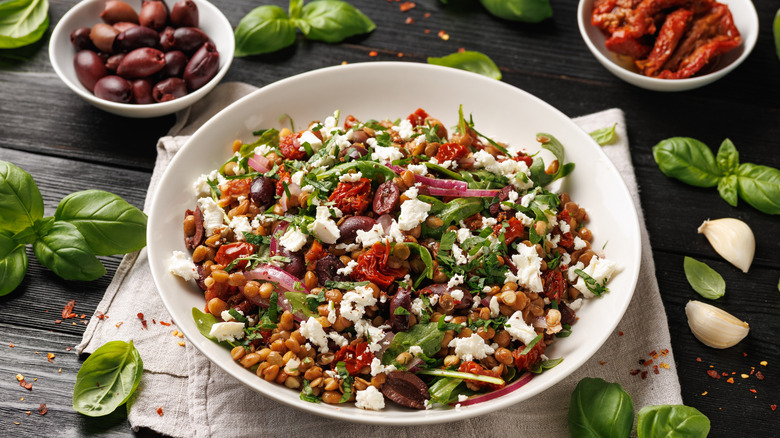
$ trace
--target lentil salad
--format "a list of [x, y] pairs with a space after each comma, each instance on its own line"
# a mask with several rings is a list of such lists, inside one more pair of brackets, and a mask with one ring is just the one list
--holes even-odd
[[535, 374], [561, 363], [544, 355], [547, 345], [569, 334], [583, 299], [606, 293], [606, 282], [618, 267], [590, 245], [593, 235], [584, 225], [588, 214], [565, 193], [558, 195], [544, 189], [548, 184], [571, 173], [575, 165], [564, 162], [563, 146], [551, 135], [539, 134], [536, 139], [557, 158], [547, 167], [541, 158], [484, 137], [462, 113], [451, 134], [440, 122], [419, 109], [404, 119], [362, 122], [348, 115], [340, 127], [338, 113], [297, 132], [292, 129], [258, 131], [255, 143], [233, 143], [234, 156], [217, 170], [200, 177], [193, 185], [199, 199], [195, 210], [186, 211], [184, 225], [185, 242], [193, 257], [176, 252], [169, 267], [173, 273], [196, 281], [205, 293], [207, 313], [193, 310], [202, 333], [230, 347], [232, 358], [262, 378], [301, 391], [301, 400], [336, 404], [352, 401], [362, 409], [382, 409], [386, 398], [409, 408], [478, 403], [519, 388]]

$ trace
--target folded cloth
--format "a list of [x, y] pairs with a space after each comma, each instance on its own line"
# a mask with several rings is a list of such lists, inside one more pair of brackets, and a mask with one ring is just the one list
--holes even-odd
[[[296, 435], [337, 433], [341, 437], [438, 437], [457, 428], [461, 437], [508, 436], [567, 436], [567, 413], [571, 393], [582, 377], [598, 377], [621, 384], [631, 395], [637, 409], [649, 405], [682, 403], [666, 318], [656, 279], [651, 249], [639, 201], [637, 185], [630, 156], [623, 112], [617, 108], [573, 119], [587, 132], [616, 125], [617, 140], [602, 149], [617, 167], [629, 189], [639, 214], [642, 246], [641, 268], [634, 297], [618, 327], [598, 352], [577, 371], [545, 392], [499, 412], [451, 424], [389, 427], [347, 423], [305, 413], [262, 396], [225, 373], [194, 348], [175, 335], [176, 330], [161, 301], [152, 278], [145, 249], [125, 256], [95, 314], [106, 314], [108, 318], [92, 317], [77, 351], [89, 354], [107, 341], [132, 339], [144, 362], [144, 372], [141, 383], [128, 411], [128, 420], [134, 429], [145, 427], [170, 436], [237, 436], [270, 437]], [[177, 123], [168, 135], [158, 140], [158, 155], [146, 200], [147, 206], [164, 169], [191, 133], [221, 109], [256, 88], [246, 84], [225, 82], [196, 105], [177, 116]], [[638, 364], [637, 358], [649, 358], [647, 353], [667, 351], [666, 355], [653, 363], [664, 363], [658, 374]], [[646, 376], [630, 374], [635, 369], [650, 371]]]

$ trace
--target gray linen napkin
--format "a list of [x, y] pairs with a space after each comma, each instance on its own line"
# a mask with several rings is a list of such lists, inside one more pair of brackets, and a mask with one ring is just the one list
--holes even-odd
[[[290, 436], [292, 419], [296, 436], [337, 434], [341, 437], [438, 437], [458, 427], [462, 437], [509, 436], [568, 436], [566, 419], [571, 392], [582, 377], [599, 377], [620, 383], [631, 395], [637, 409], [649, 405], [682, 403], [666, 318], [655, 275], [654, 263], [638, 195], [638, 189], [630, 156], [623, 112], [617, 108], [573, 119], [587, 132], [616, 124], [617, 140], [603, 149], [617, 167], [629, 189], [639, 214], [643, 250], [639, 278], [633, 299], [617, 329], [597, 353], [577, 371], [542, 394], [499, 412], [453, 424], [407, 427], [384, 427], [348, 423], [324, 418], [296, 410], [266, 398], [243, 385], [217, 367], [195, 349], [173, 334], [177, 327], [163, 325], [171, 322], [152, 280], [145, 249], [125, 256], [96, 311], [110, 316], [106, 319], [92, 317], [77, 351], [90, 353], [106, 342], [113, 340], [133, 340], [144, 361], [145, 372], [128, 414], [128, 420], [134, 429], [146, 427], [170, 436]], [[218, 111], [257, 88], [241, 83], [224, 83], [193, 107], [177, 115], [177, 124], [157, 144], [158, 154], [146, 201], [146, 205], [168, 163], [192, 133]], [[658, 374], [637, 364], [637, 358], [648, 358], [648, 352], [669, 349], [668, 354], [654, 361], [668, 363], [669, 369], [661, 368]], [[628, 372], [639, 368], [649, 371], [646, 379]], [[138, 312], [142, 313], [148, 328], [143, 328]], [[162, 406], [162, 416], [156, 411]]]

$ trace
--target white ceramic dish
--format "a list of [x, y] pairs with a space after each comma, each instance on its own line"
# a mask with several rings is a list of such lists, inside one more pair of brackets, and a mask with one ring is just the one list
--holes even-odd
[[[153, 276], [164, 303], [177, 325], [193, 345], [224, 370], [251, 388], [275, 400], [315, 414], [356, 422], [391, 425], [411, 425], [454, 421], [498, 410], [536, 395], [568, 376], [596, 352], [619, 322], [632, 297], [640, 266], [640, 239], [637, 215], [629, 193], [617, 170], [595, 142], [566, 116], [541, 100], [508, 84], [459, 70], [423, 64], [379, 62], [332, 67], [295, 76], [264, 87], [226, 108], [201, 127], [174, 158], [162, 178], [151, 204], [147, 237], [149, 260]], [[566, 146], [566, 159], [577, 164], [576, 170], [564, 181], [562, 189], [571, 193], [572, 199], [586, 207], [591, 221], [588, 225], [595, 237], [594, 246], [600, 248], [608, 240], [607, 257], [620, 262], [622, 270], [609, 284], [611, 292], [584, 305], [571, 336], [555, 343], [547, 352], [548, 356], [565, 358], [559, 366], [538, 376], [520, 390], [487, 402], [460, 408], [417, 411], [399, 408], [389, 401], [385, 410], [378, 412], [363, 410], [346, 405], [311, 404], [300, 400], [298, 392], [264, 381], [231, 360], [230, 352], [200, 335], [191, 316], [191, 309], [205, 307], [203, 292], [192, 282], [188, 283], [168, 272], [169, 259], [173, 250], [186, 251], [180, 226], [185, 211], [196, 203], [191, 185], [200, 175], [220, 166], [231, 154], [231, 145], [235, 139], [252, 140], [251, 132], [260, 128], [280, 127], [279, 116], [287, 113], [299, 124], [320, 120], [340, 108], [342, 118], [351, 113], [360, 119], [379, 119], [404, 117], [420, 107], [449, 126], [457, 125], [457, 111], [461, 103], [466, 114], [471, 113], [479, 130], [486, 135], [528, 148], [529, 152], [538, 149], [536, 134], [543, 131], [552, 134]]]
[[662, 79], [645, 76], [635, 71], [631, 62], [616, 54], [607, 50], [605, 46], [606, 37], [601, 30], [591, 24], [591, 18], [594, 0], [580, 0], [578, 8], [578, 24], [581, 35], [589, 49], [600, 63], [610, 72], [619, 78], [635, 86], [655, 91], [672, 92], [690, 90], [707, 85], [723, 77], [740, 65], [749, 55], [755, 46], [758, 36], [759, 26], [757, 13], [754, 6], [750, 0], [718, 0], [728, 5], [733, 17], [734, 23], [741, 35], [743, 41], [741, 46], [719, 57], [715, 64], [705, 67], [707, 73], [702, 75], [684, 79]]
[[[82, 85], [76, 75], [73, 62], [76, 51], [70, 41], [70, 33], [75, 29], [81, 27], [90, 27], [97, 23], [102, 22], [99, 16], [108, 0], [83, 0], [65, 14], [53, 30], [49, 44], [49, 53], [50, 61], [56, 73], [69, 88], [89, 103], [105, 111], [125, 117], [142, 118], [156, 117], [174, 113], [188, 107], [209, 93], [226, 74], [233, 59], [235, 44], [232, 27], [227, 19], [217, 7], [204, 0], [194, 0], [199, 9], [200, 27], [214, 42], [220, 56], [220, 68], [215, 77], [201, 88], [180, 98], [167, 102], [140, 105], [118, 103], [100, 99]], [[139, 13], [141, 6], [141, 0], [124, 0]], [[169, 10], [176, 0], [165, 0]]]

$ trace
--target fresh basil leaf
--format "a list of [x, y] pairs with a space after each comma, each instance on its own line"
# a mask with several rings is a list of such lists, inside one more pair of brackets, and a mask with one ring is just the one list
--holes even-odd
[[356, 8], [348, 3], [338, 0], [316, 0], [304, 5], [302, 11], [301, 18], [294, 20], [305, 36], [310, 39], [332, 43], [337, 43], [351, 36], [368, 33], [374, 30], [376, 26], [371, 20]]
[[723, 177], [719, 180], [717, 188], [720, 195], [725, 201], [733, 207], [736, 207], [738, 204], [738, 177], [732, 174]]
[[667, 176], [675, 178], [687, 184], [699, 187], [711, 187], [716, 186], [722, 174], [709, 147], [696, 139], [683, 137], [674, 137], [662, 141], [653, 147], [653, 157], [662, 172]]
[[615, 138], [616, 134], [616, 129], [617, 123], [612, 125], [614, 126], [602, 128], [594, 131], [589, 134], [598, 144], [602, 146], [610, 144]]
[[336, 367], [339, 377], [341, 380], [341, 389], [343, 390], [343, 394], [339, 402], [339, 403], [343, 403], [348, 401], [351, 397], [353, 389], [352, 387], [353, 379], [346, 368], [345, 362], [338, 362]]
[[[291, 19], [296, 19], [301, 17], [303, 8], [304, 0], [290, 0], [289, 7], [288, 6], [289, 15]], [[295, 132], [295, 128], [291, 128], [292, 131]], [[279, 118], [281, 122], [281, 119], [283, 116]]]
[[730, 139], [725, 139], [722, 143], [716, 155], [716, 161], [719, 168], [723, 175], [728, 175], [734, 173], [737, 169], [739, 165], [739, 155], [734, 145]]
[[709, 299], [718, 299], [724, 295], [726, 286], [725, 282], [721, 275], [704, 263], [690, 257], [684, 257], [684, 269], [687, 280], [693, 289], [703, 297]]
[[760, 211], [769, 214], [775, 215], [780, 214], [780, 170], [771, 167], [746, 163], [742, 163], [737, 170], [738, 180], [738, 192], [740, 197], [749, 204]]
[[226, 347], [232, 346], [226, 342], [220, 342], [214, 337], [210, 335], [211, 329], [213, 325], [219, 322], [213, 314], [203, 312], [199, 309], [193, 306], [192, 311], [192, 315], [199, 332], [206, 338]]
[[238, 57], [274, 52], [289, 46], [295, 42], [296, 35], [295, 26], [283, 9], [274, 5], [264, 5], [254, 9], [241, 19], [235, 31], [236, 48], [234, 55]]
[[242, 157], [246, 157], [254, 154], [255, 149], [259, 146], [264, 145], [268, 145], [274, 148], [278, 147], [279, 141], [279, 131], [273, 128], [253, 132], [253, 135], [257, 135], [259, 137], [252, 143], [246, 144], [242, 144], [239, 150]]
[[775, 46], [778, 59], [780, 59], [780, 9], [778, 9], [773, 24], [773, 30]]
[[[31, 175], [22, 169], [9, 162], [0, 161], [0, 228], [16, 233], [34, 225], [35, 221], [43, 217], [43, 202], [41, 194]], [[1, 8], [6, 4], [0, 4]]]
[[599, 378], [583, 378], [572, 393], [568, 413], [568, 424], [570, 433], [573, 438], [586, 437], [613, 438], [624, 438], [629, 436], [633, 426], [634, 412], [633, 403], [629, 394], [618, 383], [609, 383]]
[[530, 169], [531, 178], [536, 186], [543, 187], [558, 179], [565, 177], [574, 170], [574, 163], [564, 163], [565, 153], [563, 145], [552, 135], [544, 133], [538, 133], [536, 138], [545, 138], [548, 140], [542, 143], [542, 148], [552, 152], [559, 164], [557, 171], [552, 174], [546, 174], [546, 167], [542, 158], [538, 156], [534, 159]]
[[638, 413], [637, 424], [637, 438], [671, 437], [702, 438], [707, 437], [710, 430], [710, 421], [704, 414], [692, 407], [681, 405], [659, 405], [643, 407]]
[[6, 49], [19, 47], [31, 44], [39, 40], [46, 31], [49, 25], [48, 9], [49, 5], [47, 0], [11, 0], [0, 3], [0, 49]]
[[40, 262], [59, 276], [67, 280], [91, 281], [103, 276], [106, 272], [105, 268], [97, 258], [75, 225], [66, 222], [56, 221], [48, 234], [35, 241], [33, 248], [35, 255]]
[[143, 362], [131, 339], [129, 343], [121, 341], [112, 341], [101, 346], [85, 360], [79, 371], [73, 392], [72, 403], [74, 410], [85, 415], [95, 417], [110, 414], [130, 398], [139, 385], [143, 372]]
[[406, 332], [400, 332], [396, 334], [387, 350], [384, 353], [382, 357], [382, 363], [386, 365], [391, 363], [400, 354], [409, 350], [410, 347], [416, 345], [420, 346], [426, 356], [433, 357], [441, 348], [441, 343], [446, 333], [438, 329], [437, 323], [428, 323], [426, 324], [417, 324], [413, 326]]
[[320, 315], [317, 312], [310, 308], [308, 301], [309, 296], [317, 296], [315, 295], [311, 295], [301, 292], [288, 291], [284, 294], [293, 310], [293, 313], [299, 312], [308, 318], [309, 317], [316, 317]]
[[28, 265], [28, 260], [25, 245], [16, 242], [10, 232], [4, 230], [0, 230], [0, 296], [6, 295], [16, 289], [25, 276]]
[[455, 53], [442, 57], [428, 57], [426, 61], [430, 64], [455, 68], [479, 74], [497, 80], [501, 80], [502, 76], [498, 66], [486, 55], [482, 53], [474, 51], [464, 51]]
[[122, 254], [142, 249], [146, 244], [146, 230], [147, 216], [137, 208], [131, 205], [115, 194], [99, 190], [87, 190], [73, 193], [62, 199], [58, 206], [54, 216], [56, 221], [68, 222], [76, 227], [83, 236], [89, 246], [95, 254], [104, 256], [118, 254]]
[[420, 274], [416, 281], [414, 283], [414, 288], [418, 287], [424, 278], [432, 279], [433, 273], [433, 261], [432, 256], [429, 250], [425, 247], [421, 245], [415, 243], [409, 242], [404, 242], [409, 248], [411, 253], [419, 255], [426, 268]]
[[508, 20], [532, 23], [537, 23], [551, 17], [553, 12], [549, 0], [480, 0], [480, 3], [493, 15]]
[[441, 404], [446, 405], [457, 400], [462, 391], [467, 390], [466, 386], [463, 384], [463, 379], [451, 377], [446, 377], [438, 380], [429, 387], [429, 392], [432, 401]]
[[18, 244], [25, 245], [33, 243], [40, 236], [36, 232], [36, 228], [32, 226], [27, 228], [12, 235], [12, 239]]
[[551, 359], [545, 360], [535, 363], [533, 367], [529, 371], [535, 374], [539, 374], [545, 371], [553, 368], [560, 364], [563, 360], [563, 358], [558, 358], [556, 359]]

